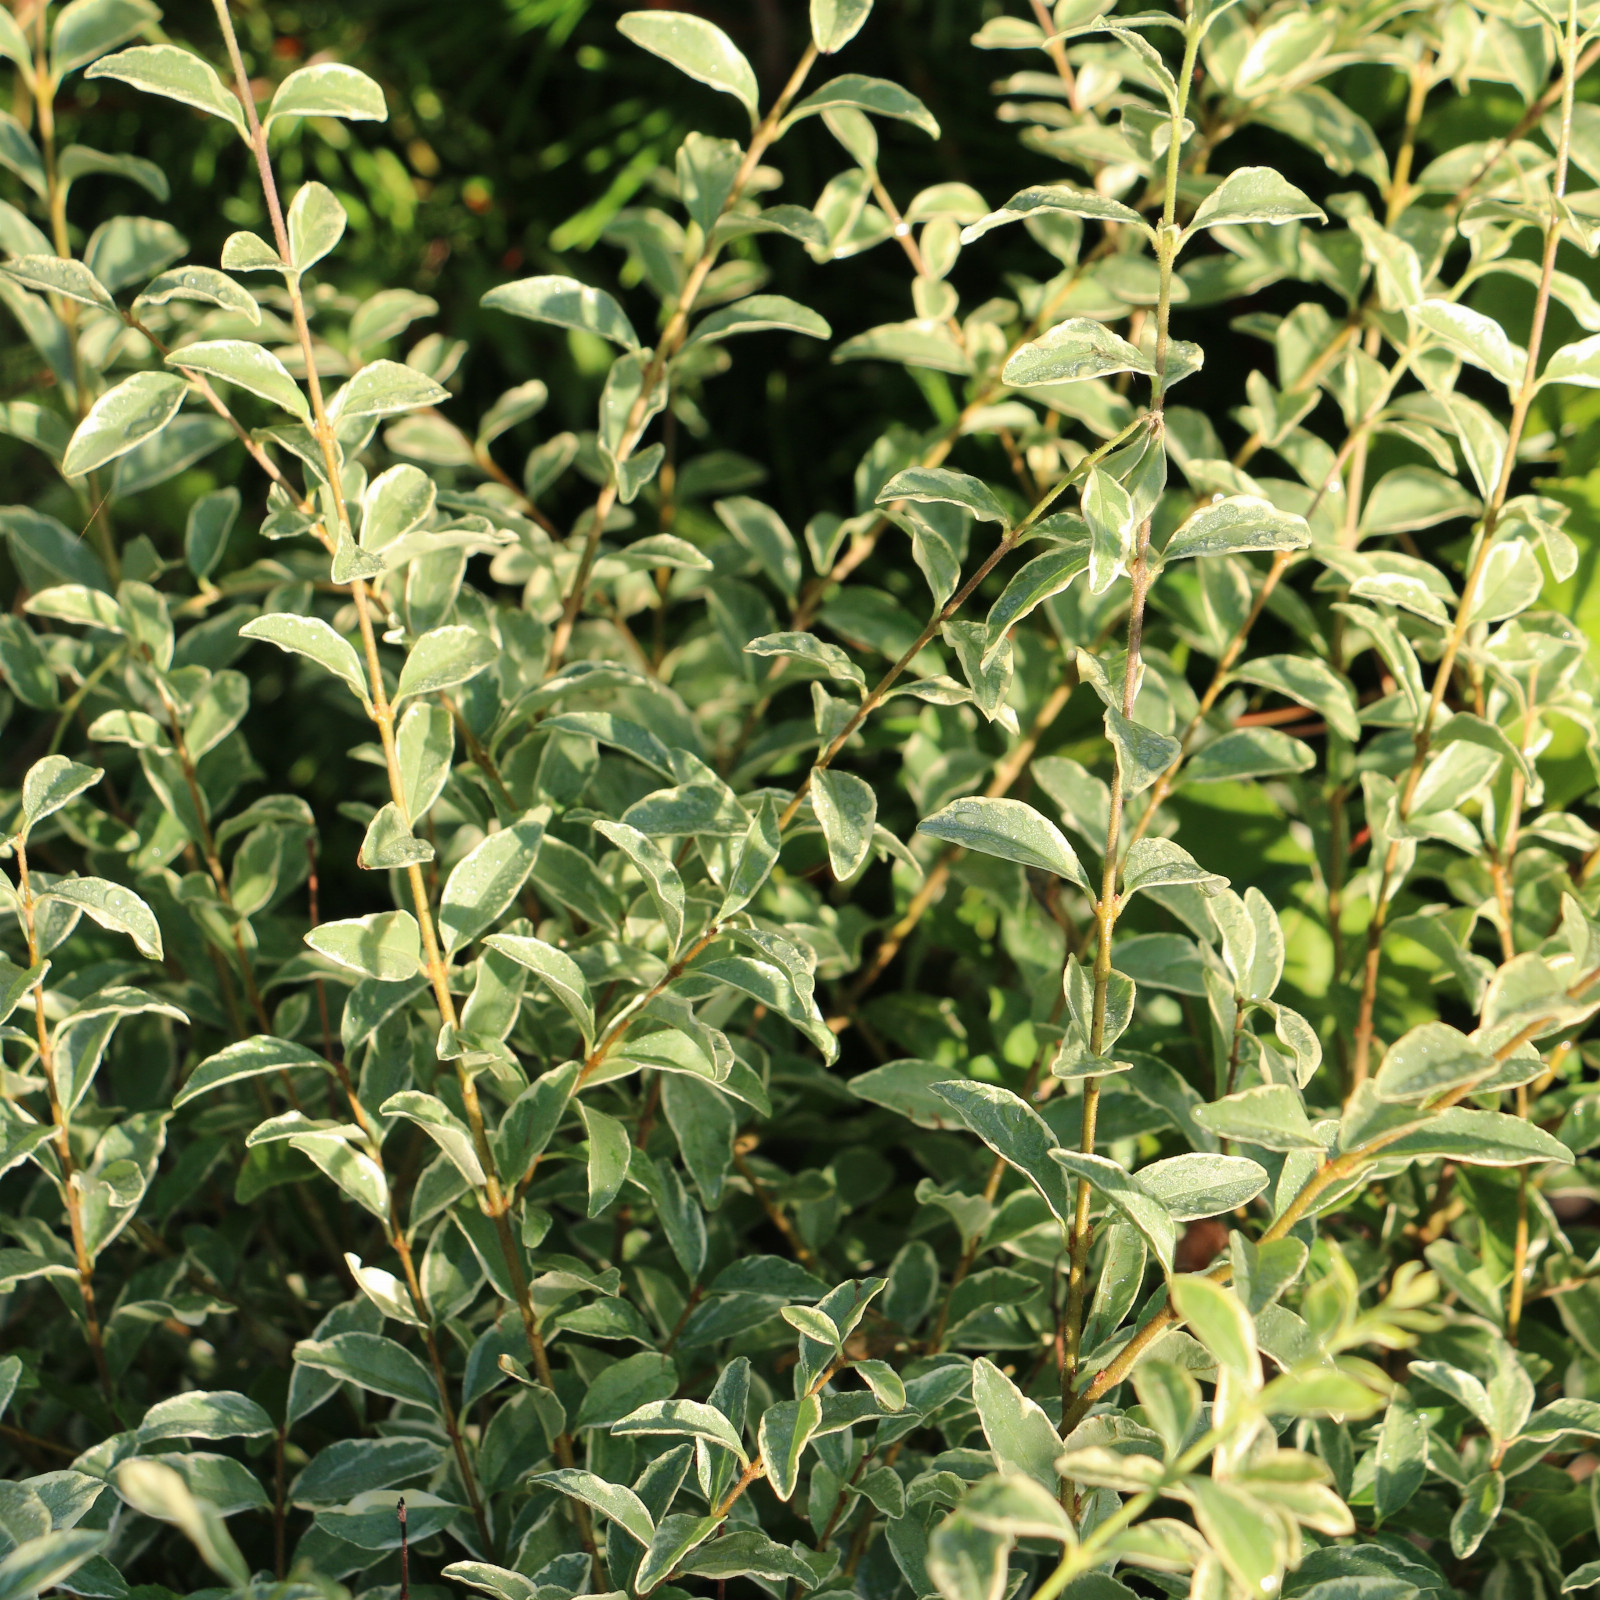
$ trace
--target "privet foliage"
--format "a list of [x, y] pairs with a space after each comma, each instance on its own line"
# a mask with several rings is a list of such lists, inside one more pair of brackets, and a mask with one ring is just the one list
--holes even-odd
[[[512, 1600], [737, 1591], [911, 1599], [1547, 1596], [1597, 1583], [1597, 1500], [1566, 1465], [1600, 1438], [1600, 1241], [1581, 1225], [1600, 1113], [1581, 1037], [1600, 1001], [1600, 836], [1584, 817], [1600, 741], [1586, 640], [1540, 598], [1580, 557], [1534, 474], [1578, 389], [1600, 387], [1600, 335], [1560, 344], [1551, 319], [1600, 328], [1582, 268], [1599, 243], [1600, 116], [1577, 92], [1600, 41], [1593, 0], [1123, 7], [1078, 0], [996, 9], [972, 43], [1008, 63], [1003, 112], [1061, 177], [1008, 195], [953, 181], [899, 194], [895, 150], [940, 128], [907, 87], [847, 70], [872, 0], [810, 0], [811, 45], [774, 89], [710, 21], [662, 9], [623, 15], [621, 34], [719, 93], [646, 204], [617, 217], [627, 290], [548, 272], [499, 285], [484, 304], [608, 351], [594, 426], [510, 451], [548, 396], [533, 372], [474, 422], [450, 398], [457, 351], [433, 337], [396, 356], [423, 296], [324, 292], [348, 218], [320, 182], [278, 192], [275, 126], [385, 117], [382, 89], [349, 65], [303, 66], [257, 100], [223, 0], [215, 38], [168, 42], [148, 0], [76, 0], [0, 30], [30, 123], [3, 115], [0, 293], [46, 377], [2, 422], [60, 469], [46, 507], [0, 511], [17, 589], [0, 629], [6, 720], [3, 1013], [4, 1327], [0, 1595], [390, 1592], [414, 1578]], [[834, 342], [832, 359], [909, 369], [939, 421], [891, 417], [858, 466], [849, 514], [818, 506], [798, 536], [758, 490], [761, 469], [714, 446], [701, 402], [749, 335], [833, 341], [823, 316], [765, 288], [763, 262], [788, 251], [835, 275], [870, 249], [906, 257], [910, 315]], [[55, 140], [54, 97], [79, 72], [223, 120], [259, 171], [269, 225], [197, 263], [169, 223], [123, 214], [79, 240], [68, 188], [91, 175], [168, 191], [150, 164]], [[362, 895], [321, 917], [318, 818], [296, 794], [264, 792], [250, 746], [253, 678], [292, 670], [300, 713], [351, 729]], [[1492, 84], [1519, 98], [1511, 133], [1417, 159], [1424, 104]], [[248, 474], [193, 501], [181, 536], [132, 526], [123, 507], [236, 439]], [[840, 165], [817, 196], [784, 187], [783, 140], [818, 118]], [[1279, 285], [1287, 311], [1243, 313], [1230, 349], [1185, 340], [1185, 315]], [[1386, 76], [1405, 112], [1386, 142], [1329, 85], [1354, 68]], [[1279, 899], [1216, 872], [1218, 826], [1250, 828]], [[1178, 386], [1210, 360], [1242, 375], [1229, 416], [1184, 407]], [[1512, 331], [1476, 306], [1493, 275], [1525, 280], [1532, 318]], [[1334, 175], [1319, 202], [1251, 154], [1293, 148]], [[988, 234], [1021, 225], [1034, 272], [998, 276]]]

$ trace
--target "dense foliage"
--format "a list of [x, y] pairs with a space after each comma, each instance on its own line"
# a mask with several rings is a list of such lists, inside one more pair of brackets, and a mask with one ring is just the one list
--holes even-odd
[[[484, 1592], [497, 1600], [803, 1594], [885, 1600], [1545, 1597], [1600, 1582], [1600, 1103], [1584, 1033], [1600, 1004], [1599, 678], [1581, 624], [1595, 567], [1600, 217], [1600, 5], [1569, 0], [1198, 0], [1172, 11], [1079, 0], [973, 7], [959, 51], [899, 50], [915, 0], [811, 0], [762, 23], [756, 64], [707, 17], [519, 3], [558, 105], [537, 160], [507, 131], [506, 173], [565, 172], [541, 201], [439, 169], [421, 125], [474, 145], [392, 36], [321, 19], [389, 81], [276, 36], [272, 7], [161, 15], [149, 0], [32, 0], [0, 15], [14, 113], [0, 112], [0, 297], [10, 318], [0, 668], [0, 1232], [0, 1597]], [[434, 20], [443, 53], [478, 38], [463, 6]], [[968, 103], [998, 62], [999, 122]], [[574, 211], [572, 167], [603, 185]]]

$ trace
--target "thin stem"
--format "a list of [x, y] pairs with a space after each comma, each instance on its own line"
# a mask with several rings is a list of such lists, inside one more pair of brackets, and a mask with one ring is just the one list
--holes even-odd
[[[653, 404], [668, 365], [684, 341], [695, 304], [716, 259], [715, 226], [703, 241], [700, 255], [690, 269], [677, 302], [642, 377], [639, 393], [631, 406], [616, 449], [614, 470], [591, 509], [581, 557], [553, 637], [545, 674], [553, 674], [564, 661], [576, 622], [585, 602], [589, 582], [605, 523], [617, 500], [617, 475], [637, 448], [653, 412]], [[767, 148], [777, 138], [782, 118], [802, 86], [819, 54], [814, 44], [809, 44], [786, 84], [753, 133], [719, 213], [719, 220], [741, 199]]]
[[[1517, 1343], [1525, 1295], [1529, 1240], [1528, 1169], [1524, 1167], [1519, 1169], [1517, 1211], [1514, 1240], [1513, 1264], [1508, 1294], [1506, 1317], [1507, 1338], [1513, 1345]], [[1516, 1114], [1525, 1120], [1529, 1110], [1529, 1094], [1527, 1085], [1521, 1085], [1515, 1092]]]
[[[1144, 808], [1126, 840], [1129, 848], [1145, 836], [1173, 788], [1195, 738], [1229, 682], [1229, 677], [1279, 582], [1301, 555], [1297, 550], [1278, 550], [1246, 615], [1224, 647], [1197, 707], [1178, 737], [1179, 753], [1152, 786]], [[1403, 351], [1365, 412], [1336, 454], [1306, 511], [1307, 520], [1314, 515], [1386, 405], [1394, 389], [1409, 367], [1415, 352]]]
[[918, 637], [882, 677], [842, 729], [819, 756], [778, 819], [780, 832], [791, 823], [804, 801], [815, 775], [828, 767], [914, 659], [937, 634], [941, 626], [953, 616], [1001, 560], [1029, 533], [1053, 503], [1071, 486], [1120, 445], [1150, 424], [1142, 415], [1126, 425], [1049, 490], [1020, 523], [1008, 531], [985, 560], [927, 624]]
[[[70, 1136], [70, 1110], [62, 1101], [53, 1041], [45, 1010], [44, 985], [42, 977], [32, 990], [37, 1048], [55, 1130], [54, 1142], [61, 1169], [61, 1190], [68, 1217], [87, 1337], [101, 1385], [110, 1401], [114, 1401], [114, 1387], [105, 1352], [103, 1332], [98, 1314], [93, 1283], [93, 1266], [87, 1243], [81, 1182], [73, 1157]], [[23, 924], [30, 968], [39, 966], [41, 957], [35, 914], [36, 899], [32, 888], [25, 840], [19, 836], [15, 841]]]
[[[892, 961], [929, 907], [940, 897], [953, 867], [966, 852], [959, 846], [950, 846], [942, 853], [912, 897], [904, 913], [884, 937], [872, 957], [847, 992], [844, 1021], [849, 1021], [849, 1014]], [[997, 765], [993, 777], [983, 792], [986, 798], [1003, 798], [1009, 793], [1035, 755], [1040, 741], [1065, 708], [1079, 680], [1073, 659], [1069, 656], [1060, 681], [1041, 706], [1026, 735]]]
[[[553, 1378], [528, 1284], [521, 1249], [510, 1224], [509, 1211], [515, 1197], [502, 1188], [473, 1075], [458, 1062], [457, 1071], [466, 1115], [485, 1180], [481, 1202], [496, 1231], [539, 1382], [553, 1388]], [[288, 272], [284, 279], [296, 333], [304, 360], [313, 434], [321, 452], [341, 538], [350, 538], [350, 520], [342, 489], [341, 452], [325, 404], [299, 274]], [[371, 594], [365, 581], [357, 578], [349, 587], [361, 636], [368, 683], [369, 712], [379, 731], [392, 798], [403, 826], [409, 827], [409, 813], [394, 734], [394, 712], [386, 691], [372, 617]], [[212, 0], [233, 69], [236, 92], [244, 108], [251, 143], [277, 248], [283, 260], [292, 259], [287, 231], [264, 129], [257, 112], [226, 0]], [[455, 1029], [458, 1016], [450, 989], [448, 963], [439, 945], [423, 874], [413, 863], [407, 873], [422, 945], [424, 964], [444, 1028]], [[598, 1551], [586, 1507], [573, 1503], [574, 1518], [598, 1583], [601, 1573]], [[556, 1455], [563, 1468], [576, 1465], [571, 1438], [564, 1431], [554, 1442]]]
[[[1310, 1176], [1295, 1197], [1263, 1233], [1259, 1243], [1269, 1243], [1286, 1237], [1330, 1187], [1352, 1178], [1391, 1145], [1426, 1126], [1433, 1116], [1456, 1105], [1477, 1091], [1479, 1078], [1444, 1093], [1413, 1121], [1389, 1129], [1325, 1162]], [[1169, 1302], [1149, 1320], [1075, 1398], [1063, 1418], [1063, 1434], [1069, 1433], [1100, 1398], [1123, 1381], [1143, 1354], [1179, 1319]], [[1494, 1051], [1492, 1057], [1497, 1066], [1550, 1026], [1548, 1018], [1536, 1017]], [[1600, 979], [1600, 966], [1587, 972], [1565, 991], [1565, 1000], [1580, 1000]], [[1227, 1282], [1232, 1270], [1224, 1262], [1207, 1274], [1214, 1282]], [[1600, 1008], [1599, 998], [1587, 1002], [1590, 1017]]]
[[[1505, 451], [1498, 479], [1486, 508], [1472, 561], [1457, 605], [1456, 616], [1436, 668], [1429, 701], [1414, 737], [1414, 754], [1399, 797], [1399, 815], [1402, 822], [1409, 814], [1430, 750], [1432, 732], [1468, 632], [1500, 515], [1506, 501], [1529, 411], [1538, 388], [1537, 376], [1562, 225], [1561, 217], [1571, 143], [1576, 72], [1576, 22], [1574, 13], [1563, 52], [1562, 113], [1553, 181], [1551, 215], [1546, 225], [1541, 268], [1522, 381], [1514, 397]], [[1389, 905], [1402, 852], [1402, 841], [1390, 840], [1375, 885], [1351, 1065], [1351, 1088], [1359, 1087], [1368, 1075], [1373, 1039], [1376, 995]]]
[[[55, 254], [64, 259], [72, 257], [66, 213], [66, 189], [59, 179], [55, 131], [54, 100], [56, 86], [45, 47], [45, 23], [48, 6], [41, 3], [35, 16], [35, 68], [33, 83], [40, 152], [46, 181], [46, 200]], [[86, 364], [81, 349], [78, 303], [63, 296], [51, 295], [52, 306], [65, 331], [73, 370], [73, 406], [80, 423], [91, 407]], [[97, 472], [90, 472], [84, 479], [91, 526], [100, 558], [114, 588], [120, 579], [120, 563]]]
[[344, 1060], [331, 1063], [354, 1119], [366, 1142], [368, 1154], [383, 1175], [389, 1210], [383, 1227], [390, 1245], [399, 1259], [412, 1307], [419, 1324], [436, 1387], [442, 1418], [485, 1552], [492, 1553], [493, 1545], [487, 1514], [451, 1396], [451, 1385], [438, 1344], [434, 1321], [416, 1270], [413, 1252], [399, 1210], [396, 1187], [384, 1165], [381, 1136], [359, 1098]]
[[[1186, 24], [1184, 52], [1176, 103], [1172, 107], [1161, 220], [1156, 235], [1160, 287], [1156, 312], [1156, 340], [1150, 404], [1150, 449], [1164, 449], [1163, 422], [1169, 352], [1172, 278], [1179, 237], [1175, 222], [1186, 104], [1201, 36], [1198, 17], [1191, 13]], [[1106, 1045], [1106, 1025], [1114, 933], [1120, 909], [1118, 894], [1119, 848], [1126, 795], [1121, 760], [1116, 761], [1111, 778], [1101, 886], [1094, 909], [1096, 941], [1088, 1047], [1092, 1058], [1101, 1059]], [[1069, 1260], [1068, 1296], [1062, 1325], [1061, 1381], [1064, 1401], [1076, 1381], [1087, 1292], [1089, 1254], [1093, 1238], [1091, 1185], [1081, 1176], [1077, 1184], [1074, 1213], [1067, 1241]], [[1151, 520], [1147, 515], [1140, 524], [1130, 578], [1132, 590], [1121, 701], [1121, 716], [1132, 721], [1142, 673], [1141, 652], [1146, 601], [1153, 576], [1149, 560]], [[1083, 1154], [1094, 1154], [1101, 1080], [1093, 1075], [1083, 1080], [1079, 1148]]]

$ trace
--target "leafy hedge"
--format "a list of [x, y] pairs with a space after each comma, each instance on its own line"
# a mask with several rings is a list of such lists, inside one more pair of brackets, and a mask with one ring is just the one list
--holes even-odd
[[[1023, 150], [974, 163], [912, 89], [871, 72], [872, 0], [809, 0], [810, 36], [771, 85], [714, 22], [659, 8], [621, 15], [618, 45], [677, 70], [671, 162], [585, 224], [604, 247], [488, 290], [477, 368], [417, 287], [372, 287], [340, 260], [350, 216], [323, 147], [382, 177], [385, 88], [351, 64], [269, 62], [262, 14], [172, 43], [148, 0], [0, 9], [18, 115], [0, 113], [0, 296], [19, 331], [0, 429], [35, 455], [30, 502], [1, 509], [13, 603], [2, 617], [0, 1358], [0, 1600], [248, 1591], [295, 1600], [477, 1589], [501, 1600], [744, 1594], [926, 1600], [1554, 1595], [1600, 1582], [1600, 1310], [1588, 1024], [1600, 1004], [1597, 674], [1571, 603], [1595, 559], [1573, 518], [1600, 386], [1600, 117], [1582, 79], [1600, 52], [1600, 6], [1541, 0], [1116, 9], [1099, 0], [991, 8], [954, 74], [993, 72]], [[158, 129], [141, 148], [206, 151], [229, 200], [179, 195], [187, 218], [250, 220], [200, 262], [172, 222], [115, 208], [82, 231], [84, 194], [169, 202], [171, 162], [89, 145], [99, 111]], [[872, 425], [844, 476], [787, 469], [839, 417]], [[887, 321], [863, 320], [901, 259], [911, 286]], [[472, 415], [463, 387], [504, 366], [516, 382]], [[1503, 131], [1481, 139], [1461, 96], [1504, 101]]]

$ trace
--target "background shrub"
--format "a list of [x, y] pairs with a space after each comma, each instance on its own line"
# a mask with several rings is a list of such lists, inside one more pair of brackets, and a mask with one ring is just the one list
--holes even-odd
[[1600, 49], [1594, 4], [1014, 6], [824, 0], [698, 15], [560, 1], [364, 9], [80, 0], [0, 12], [15, 113], [0, 117], [0, 294], [18, 335], [6, 349], [2, 806], [0, 1595], [479, 1590], [505, 1600], [748, 1592], [920, 1599], [1554, 1594], [1600, 1581], [1597, 1238], [1586, 1155], [1600, 1140], [1585, 1031], [1600, 1000], [1592, 586], [1600, 131], [1585, 73]]

